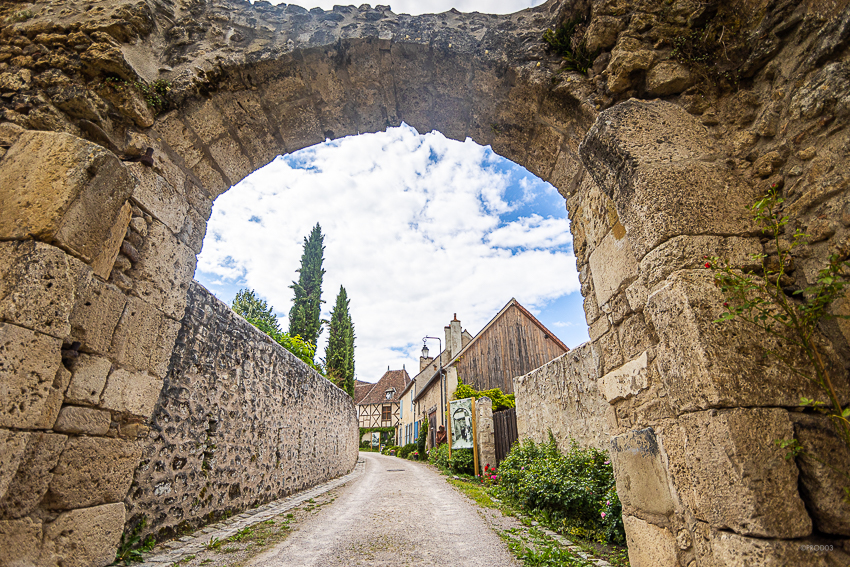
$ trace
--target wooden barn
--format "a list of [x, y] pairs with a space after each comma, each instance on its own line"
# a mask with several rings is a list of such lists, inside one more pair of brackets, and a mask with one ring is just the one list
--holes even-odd
[[456, 369], [458, 378], [480, 390], [499, 388], [506, 394], [513, 393], [513, 377], [523, 375], [566, 353], [570, 349], [519, 303], [513, 297], [486, 326], [456, 354], [448, 365]]

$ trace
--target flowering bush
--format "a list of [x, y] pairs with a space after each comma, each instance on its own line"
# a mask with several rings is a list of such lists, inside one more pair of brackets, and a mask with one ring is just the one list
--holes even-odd
[[573, 441], [567, 454], [561, 454], [551, 434], [548, 442], [537, 444], [530, 440], [515, 444], [510, 453], [499, 467], [498, 480], [502, 494], [530, 511], [542, 513], [555, 523], [561, 523], [569, 531], [576, 528], [603, 541], [621, 543], [625, 541], [620, 502], [616, 493], [613, 471], [607, 452], [591, 448], [581, 448]]

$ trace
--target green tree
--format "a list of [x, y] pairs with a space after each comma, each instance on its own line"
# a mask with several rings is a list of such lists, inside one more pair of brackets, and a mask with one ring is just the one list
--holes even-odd
[[276, 317], [273, 313], [272, 307], [268, 306], [267, 302], [259, 298], [253, 290], [246, 288], [240, 290], [236, 295], [231, 307], [233, 311], [244, 318], [253, 325], [265, 333], [274, 338], [280, 334], [281, 330]]
[[325, 271], [322, 267], [324, 247], [320, 224], [317, 223], [308, 237], [304, 239], [304, 249], [301, 259], [301, 267], [296, 271], [300, 273], [298, 281], [289, 286], [294, 290], [294, 302], [289, 314], [290, 323], [289, 332], [290, 336], [299, 336], [308, 343], [316, 345], [321, 329], [321, 289], [323, 277]]
[[298, 335], [292, 336], [280, 329], [277, 319], [273, 314], [273, 308], [258, 297], [254, 291], [246, 288], [238, 292], [231, 306], [232, 310], [243, 317], [254, 326], [266, 334], [301, 360], [315, 369], [319, 370], [314, 361], [315, 345], [305, 341]]
[[354, 331], [349, 309], [349, 301], [345, 288], [341, 286], [331, 316], [329, 327], [329, 339], [325, 359], [325, 366], [328, 376], [342, 389], [354, 398]]

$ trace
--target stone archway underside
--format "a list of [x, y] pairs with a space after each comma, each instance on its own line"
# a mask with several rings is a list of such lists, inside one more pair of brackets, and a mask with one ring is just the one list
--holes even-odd
[[[0, 3], [7, 24], [0, 35], [0, 81], [3, 109], [0, 136], [0, 366], [4, 399], [0, 414], [0, 547], [22, 564], [106, 564], [124, 527], [130, 487], [166, 377], [176, 368], [175, 339], [194, 329], [184, 319], [194, 266], [214, 197], [276, 156], [332, 138], [401, 124], [487, 145], [556, 186], [567, 199], [590, 332], [591, 369], [608, 406], [609, 435], [634, 565], [745, 565], [748, 557], [790, 563], [811, 561], [800, 545], [850, 536], [847, 510], [833, 496], [840, 482], [828, 471], [782, 459], [772, 441], [796, 435], [832, 453], [829, 430], [813, 416], [789, 411], [809, 390], [771, 362], [754, 362], [764, 341], [740, 328], [714, 326], [722, 299], [701, 263], [704, 254], [718, 254], [743, 267], [763, 248], [744, 209], [766, 180], [794, 186], [792, 211], [796, 224], [823, 237], [798, 261], [797, 285], [806, 283], [832, 250], [848, 255], [847, 152], [847, 8], [765, 7], [753, 0], [738, 3], [771, 48], [742, 62], [743, 90], [731, 93], [705, 87], [685, 66], [670, 59], [673, 38], [714, 15], [704, 7], [668, 7], [661, 1], [627, 9], [598, 1], [576, 6], [555, 1], [511, 16], [448, 13], [413, 17], [393, 14], [387, 7], [338, 7], [329, 12], [265, 4], [101, 0], [81, 8], [62, 2]], [[539, 37], [573, 12], [586, 9], [591, 17], [585, 38], [600, 54], [590, 75], [557, 74], [561, 60], [545, 52]], [[845, 395], [848, 328], [838, 325], [826, 329]], [[292, 383], [327, 389], [328, 406], [341, 405], [330, 385], [301, 369]], [[345, 432], [325, 477], [353, 465]], [[136, 87], [169, 81], [168, 108], [160, 110], [156, 92]], [[152, 147], [153, 167], [137, 157]], [[197, 322], [217, 307], [195, 311]]]

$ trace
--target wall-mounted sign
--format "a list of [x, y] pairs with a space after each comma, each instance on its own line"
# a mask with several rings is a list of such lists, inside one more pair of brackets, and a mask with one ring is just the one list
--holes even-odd
[[449, 415], [450, 415], [451, 446], [452, 450], [459, 449], [473, 448], [473, 419], [472, 398], [450, 401]]

